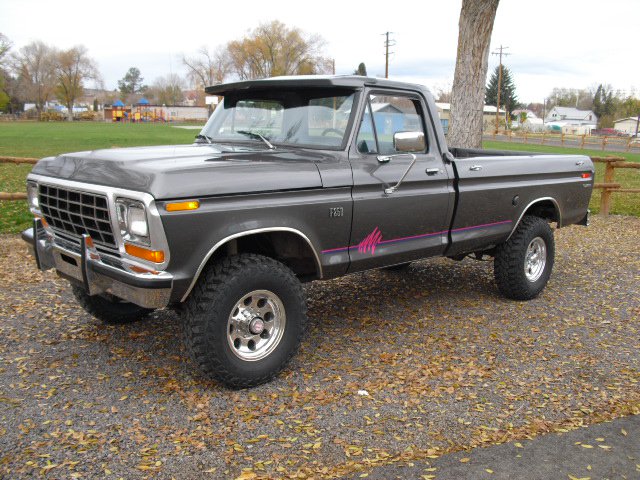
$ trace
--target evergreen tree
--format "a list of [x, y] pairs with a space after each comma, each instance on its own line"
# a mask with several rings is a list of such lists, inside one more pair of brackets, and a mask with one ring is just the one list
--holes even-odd
[[143, 84], [143, 78], [139, 69], [135, 67], [131, 67], [122, 79], [118, 81], [118, 87], [122, 95], [126, 97], [126, 95], [131, 94], [143, 93], [147, 90], [147, 86]]
[[[516, 93], [516, 89], [512, 79], [510, 70], [506, 66], [502, 65], [502, 75], [500, 93], [500, 107], [508, 111], [510, 117], [512, 116], [512, 112], [520, 105]], [[488, 105], [497, 106], [497, 99], [499, 72], [499, 66], [497, 66], [491, 76], [485, 92], [485, 104]]]
[[354, 72], [354, 75], [367, 76], [367, 72], [366, 67], [364, 63], [360, 63], [358, 67]]
[[613, 93], [610, 87], [600, 84], [598, 87], [594, 96], [593, 105], [594, 106], [593, 111], [599, 118], [608, 115], [613, 115], [615, 108], [615, 103]]

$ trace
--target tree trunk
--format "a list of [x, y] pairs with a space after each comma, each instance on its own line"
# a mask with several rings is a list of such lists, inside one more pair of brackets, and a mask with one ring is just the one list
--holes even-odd
[[457, 57], [452, 93], [449, 128], [447, 137], [449, 146], [468, 148], [481, 148], [482, 140], [484, 95], [491, 35], [499, 0], [463, 0], [459, 22], [459, 33]]
[[73, 107], [71, 106], [67, 106], [68, 110], [68, 115], [67, 120], [71, 122], [72, 122], [74, 118], [73, 113]]

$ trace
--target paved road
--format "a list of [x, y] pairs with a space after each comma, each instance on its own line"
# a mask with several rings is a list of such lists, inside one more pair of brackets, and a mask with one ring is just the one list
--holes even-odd
[[[377, 468], [368, 474], [367, 479], [419, 479], [433, 476], [434, 480], [528, 479], [532, 480], [569, 479], [640, 479], [640, 416], [635, 415], [561, 434], [549, 434], [526, 441], [515, 442], [446, 455], [430, 461], [412, 462], [413, 466], [393, 464]], [[357, 474], [352, 478], [359, 479], [361, 474]]]

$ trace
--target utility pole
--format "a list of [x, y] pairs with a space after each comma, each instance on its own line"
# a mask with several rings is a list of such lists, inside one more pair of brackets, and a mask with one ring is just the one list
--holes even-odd
[[394, 52], [389, 52], [389, 47], [395, 45], [395, 41], [389, 39], [389, 35], [394, 32], [386, 32], [383, 34], [385, 37], [385, 44], [384, 42], [385, 48], [385, 78], [388, 78], [389, 68], [389, 54]]
[[497, 90], [497, 104], [495, 124], [495, 133], [497, 134], [499, 130], [499, 114], [501, 98], [502, 67], [502, 57], [510, 55], [511, 54], [502, 52], [510, 47], [503, 47], [501, 44], [497, 52], [492, 52], [492, 55], [498, 55], [499, 57], [498, 87]]

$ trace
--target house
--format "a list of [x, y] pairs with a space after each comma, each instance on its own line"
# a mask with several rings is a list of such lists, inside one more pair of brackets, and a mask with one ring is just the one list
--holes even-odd
[[555, 106], [549, 112], [545, 118], [545, 123], [558, 122], [562, 122], [566, 125], [593, 125], [593, 129], [597, 125], [598, 119], [594, 112], [590, 110], [580, 110], [576, 108]]
[[381, 129], [383, 134], [389, 134], [394, 131], [403, 130], [415, 130], [419, 129], [419, 118], [415, 115], [405, 112], [398, 106], [387, 103], [372, 103], [371, 106], [377, 129]]
[[[448, 131], [450, 116], [450, 103], [436, 102], [437, 110], [445, 135]], [[495, 126], [496, 106], [486, 105], [483, 108], [483, 126], [484, 130], [489, 130]], [[500, 111], [501, 122], [505, 121], [506, 115], [506, 111], [501, 108]]]
[[614, 129], [620, 132], [623, 132], [630, 135], [636, 135], [640, 130], [638, 123], [640, 116], [638, 117], [630, 117], [617, 120], [614, 121]]
[[533, 111], [526, 109], [518, 109], [514, 110], [512, 119], [513, 123], [513, 127], [522, 129], [523, 131], [536, 132], [544, 130], [544, 124], [543, 119], [539, 118]]

